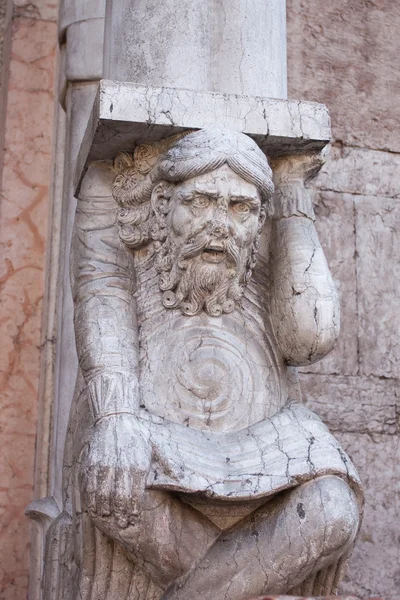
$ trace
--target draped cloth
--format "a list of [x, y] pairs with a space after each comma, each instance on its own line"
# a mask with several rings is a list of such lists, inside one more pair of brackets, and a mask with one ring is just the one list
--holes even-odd
[[358, 474], [347, 455], [316, 414], [297, 402], [289, 402], [283, 409], [271, 417], [240, 431], [220, 433], [200, 431], [145, 415], [142, 419], [147, 421], [154, 450], [152, 469], [148, 481], [148, 487], [155, 489], [167, 489], [177, 492], [194, 493], [221, 500], [253, 500], [274, 494], [325, 474], [337, 475], [346, 479], [359, 497], [361, 493]]
[[[153, 448], [153, 460], [147, 484], [150, 489], [167, 490], [184, 495], [195, 508], [198, 497], [207, 503], [228, 504], [268, 499], [280, 492], [325, 475], [335, 475], [345, 480], [355, 493], [362, 511], [363, 497], [359, 477], [349, 458], [318, 416], [297, 402], [289, 402], [283, 409], [272, 417], [243, 430], [235, 432], [218, 433], [199, 431], [167, 421], [143, 411], [140, 416], [142, 421], [148, 427]], [[55, 555], [59, 554], [59, 563], [63, 565], [63, 556], [70, 556], [72, 543], [80, 548], [80, 568], [62, 577], [66, 581], [51, 585], [53, 590], [58, 588], [58, 595], [44, 600], [72, 600], [78, 597], [82, 600], [113, 600], [117, 593], [120, 600], [160, 600], [164, 591], [153, 585], [146, 574], [126, 558], [118, 543], [109, 539], [94, 526], [90, 519], [71, 506], [73, 525], [66, 526], [66, 512], [52, 525], [49, 548], [54, 563]], [[295, 595], [329, 595], [334, 593], [343, 575], [350, 552], [328, 567], [311, 575], [299, 586], [285, 592]], [[71, 424], [75, 421], [75, 435], [87, 429], [87, 423], [79, 417], [79, 413], [87, 413], [87, 398], [84, 390], [78, 401], [77, 410]]]
[[[270, 497], [280, 492], [325, 475], [335, 475], [344, 479], [353, 490], [358, 500], [361, 514], [363, 505], [363, 494], [358, 474], [349, 457], [316, 414], [297, 402], [289, 402], [284, 409], [269, 418], [241, 431], [221, 434], [202, 432], [171, 423], [167, 429], [161, 421], [153, 420], [150, 425], [155, 451], [152, 471], [148, 484], [155, 489], [167, 489], [180, 492], [201, 494], [210, 500], [215, 499], [228, 501], [249, 500]], [[332, 565], [311, 575], [299, 586], [286, 592], [292, 595], [329, 595], [334, 593], [343, 576], [350, 555], [349, 551]]]

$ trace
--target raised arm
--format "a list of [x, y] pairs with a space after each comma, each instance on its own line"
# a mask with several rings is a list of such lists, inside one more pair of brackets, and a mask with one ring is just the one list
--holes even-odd
[[91, 165], [83, 181], [78, 202], [71, 252], [71, 275], [75, 310], [74, 319], [79, 364], [87, 385], [86, 393], [94, 424], [89, 441], [82, 454], [81, 485], [83, 507], [94, 520], [111, 515], [121, 527], [127, 527], [128, 521], [136, 519], [138, 498], [143, 494], [151, 457], [151, 450], [147, 433], [138, 416], [139, 401], [138, 368], [138, 335], [134, 297], [134, 274], [131, 255], [119, 238], [117, 223], [117, 207], [110, 191], [114, 176], [110, 163], [103, 161]]
[[119, 238], [116, 220], [117, 208], [111, 194], [111, 187], [114, 176], [110, 163], [103, 161], [91, 164], [83, 182], [78, 201], [71, 253], [71, 272], [74, 307], [74, 322], [79, 364], [90, 391], [91, 407], [95, 419], [110, 413], [125, 412], [136, 412], [138, 405], [138, 337], [134, 299], [134, 273], [130, 254]]
[[273, 280], [271, 298], [271, 314], [273, 327], [280, 350], [287, 364], [294, 366], [304, 366], [318, 361], [332, 350], [338, 338], [340, 323], [340, 308], [336, 289], [314, 225], [315, 218], [309, 193], [304, 184], [315, 175], [322, 163], [318, 154], [278, 159], [274, 165], [274, 180], [276, 191], [273, 199], [274, 209], [271, 246], [271, 264]]

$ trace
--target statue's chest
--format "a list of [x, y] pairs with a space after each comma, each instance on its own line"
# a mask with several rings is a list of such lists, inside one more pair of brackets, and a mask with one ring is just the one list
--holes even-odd
[[274, 353], [263, 336], [257, 335], [243, 323], [229, 316], [215, 319], [204, 316], [190, 318], [180, 316], [168, 319], [151, 328], [146, 327], [146, 335], [141, 335], [140, 352], [140, 378], [141, 402], [149, 412], [196, 429], [209, 429], [215, 431], [224, 431], [240, 429], [274, 414], [285, 402], [287, 398], [284, 369], [278, 364]]

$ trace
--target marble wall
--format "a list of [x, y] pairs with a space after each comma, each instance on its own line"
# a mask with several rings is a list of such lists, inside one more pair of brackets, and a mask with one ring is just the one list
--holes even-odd
[[3, 181], [0, 202], [0, 338], [0, 393], [1, 397], [0, 428], [0, 600], [19, 600], [27, 597], [29, 557], [30, 524], [24, 515], [24, 509], [32, 499], [41, 345], [41, 322], [45, 275], [44, 271], [47, 234], [48, 202], [48, 191], [50, 183], [54, 103], [54, 80], [57, 34], [57, 5], [55, 1], [41, 0], [27, 2], [15, 0], [12, 21], [7, 106], [4, 125], [5, 131]]
[[288, 0], [288, 50], [289, 96], [326, 103], [331, 113], [333, 132], [333, 145], [330, 158], [315, 184], [315, 205], [319, 233], [340, 292], [342, 309], [342, 332], [339, 344], [329, 357], [302, 374], [303, 388], [307, 401], [323, 418], [341, 441], [357, 466], [366, 489], [365, 520], [341, 591], [367, 597], [380, 595], [388, 600], [394, 600], [400, 595], [400, 542], [398, 524], [400, 520], [400, 421], [400, 343], [398, 322], [400, 313], [400, 203], [400, 137], [400, 83], [398, 75], [400, 4], [389, 0], [353, 0], [333, 0], [327, 3], [316, 0]]

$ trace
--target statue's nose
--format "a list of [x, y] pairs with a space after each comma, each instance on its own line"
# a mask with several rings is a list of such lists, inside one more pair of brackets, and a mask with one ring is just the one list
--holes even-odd
[[224, 220], [220, 218], [217, 219], [211, 222], [210, 229], [210, 234], [215, 237], [219, 239], [223, 239], [228, 237], [229, 232], [227, 222]]

